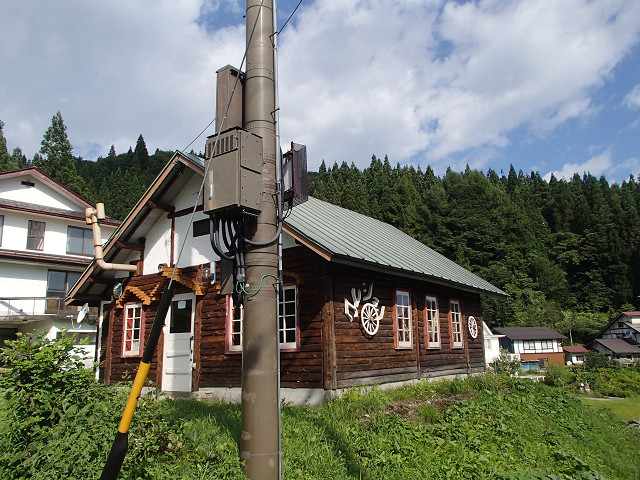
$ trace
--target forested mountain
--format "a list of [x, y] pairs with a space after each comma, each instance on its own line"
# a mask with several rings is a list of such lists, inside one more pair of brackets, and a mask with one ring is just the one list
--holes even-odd
[[323, 162], [318, 173], [310, 176], [310, 194], [314, 196], [390, 223], [486, 279], [511, 295], [508, 301], [484, 299], [485, 318], [491, 326], [527, 326], [548, 325], [566, 334], [571, 330], [574, 338], [580, 340], [593, 334], [614, 312], [637, 307], [640, 290], [640, 185], [633, 175], [621, 185], [608, 183], [606, 179], [577, 174], [569, 181], [553, 178], [548, 183], [536, 172], [525, 174], [511, 168], [507, 175], [499, 175], [491, 169], [486, 173], [468, 168], [463, 172], [447, 171], [443, 178], [437, 177], [429, 166], [424, 173], [420, 168], [391, 166], [387, 158], [381, 160], [373, 156], [369, 167], [361, 171], [352, 164], [333, 165], [329, 170]]
[[[440, 179], [428, 165], [425, 171], [409, 166], [391, 166], [387, 157], [381, 160], [373, 156], [370, 165], [362, 171], [346, 162], [328, 169], [323, 161], [318, 173], [309, 172], [309, 193], [316, 197], [392, 224], [506, 291], [511, 297], [507, 300], [483, 299], [484, 316], [489, 326], [549, 326], [579, 342], [588, 340], [618, 311], [640, 309], [640, 178], [631, 177], [620, 185], [588, 174], [576, 175], [569, 181], [552, 177], [547, 183], [537, 172], [524, 173], [511, 168], [507, 175], [468, 169], [461, 173], [450, 170]], [[0, 171], [35, 166], [92, 202], [104, 202], [107, 213], [122, 220], [140, 198], [174, 152], [157, 151], [149, 156], [142, 134], [128, 153], [116, 154], [113, 145], [107, 157], [91, 161], [74, 157], [61, 115], [58, 111], [43, 138], [41, 151], [29, 162], [18, 147], [9, 155], [0, 120]]]

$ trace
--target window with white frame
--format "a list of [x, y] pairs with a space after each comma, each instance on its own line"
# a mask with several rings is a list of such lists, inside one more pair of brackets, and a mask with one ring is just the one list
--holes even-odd
[[94, 252], [93, 235], [92, 229], [68, 226], [67, 231], [67, 253], [72, 254], [89, 255], [93, 255]]
[[124, 313], [123, 338], [123, 348], [122, 355], [123, 357], [132, 356], [138, 356], [142, 355], [142, 349], [144, 330], [142, 303], [125, 304]]
[[226, 295], [226, 302], [227, 334], [227, 339], [226, 343], [228, 352], [242, 352], [242, 334], [243, 310], [243, 305], [234, 305], [234, 300], [232, 295]]
[[397, 348], [412, 348], [412, 327], [411, 304], [409, 292], [406, 291], [396, 290], [396, 304], [395, 313], [396, 319], [395, 326], [396, 330]]
[[457, 300], [450, 300], [450, 312], [451, 338], [451, 344], [453, 348], [461, 348], [463, 345], [463, 336], [462, 319], [460, 307], [460, 302]]
[[3, 229], [4, 221], [4, 215], [0, 215], [0, 246], [2, 246]]
[[296, 285], [284, 286], [280, 297], [278, 310], [279, 316], [279, 340], [281, 349], [297, 349], [297, 289]]
[[28, 223], [28, 229], [27, 244], [26, 248], [32, 250], [43, 250], [44, 242], [44, 238], [46, 223], [41, 221], [29, 220]]
[[526, 353], [532, 353], [536, 352], [536, 348], [535, 341], [533, 340], [524, 340], [523, 343], [523, 351]]
[[439, 314], [437, 298], [432, 296], [425, 296], [425, 317], [427, 333], [427, 348], [440, 348], [439, 316]]
[[[281, 350], [295, 350], [298, 346], [297, 292], [297, 287], [294, 285], [284, 287], [279, 300], [278, 310], [279, 326], [279, 345]], [[242, 334], [244, 315], [242, 305], [235, 306], [231, 294], [226, 297], [227, 339], [227, 352], [242, 352], [243, 338]]]

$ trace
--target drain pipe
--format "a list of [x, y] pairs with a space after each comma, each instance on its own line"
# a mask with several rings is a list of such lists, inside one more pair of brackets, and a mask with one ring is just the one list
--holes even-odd
[[94, 244], [95, 260], [98, 267], [104, 270], [122, 271], [131, 272], [136, 272], [138, 268], [138, 265], [108, 263], [104, 261], [100, 227], [98, 220], [103, 220], [105, 217], [104, 203], [97, 203], [95, 208], [85, 208], [86, 222], [87, 224], [92, 226]]

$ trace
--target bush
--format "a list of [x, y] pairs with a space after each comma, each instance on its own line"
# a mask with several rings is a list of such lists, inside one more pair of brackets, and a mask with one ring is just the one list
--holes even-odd
[[598, 352], [593, 351], [589, 351], [585, 353], [584, 369], [589, 370], [595, 370], [611, 366], [611, 363], [607, 357]]
[[501, 374], [514, 375], [520, 371], [521, 363], [517, 360], [512, 358], [510, 353], [505, 349], [500, 349], [500, 354], [498, 358], [493, 362], [489, 365], [493, 372], [499, 375]]
[[0, 388], [4, 392], [10, 429], [9, 434], [12, 442], [28, 446], [41, 429], [54, 425], [71, 406], [86, 403], [93, 395], [96, 385], [91, 372], [83, 367], [82, 358], [73, 353], [74, 336], [49, 341], [43, 334], [33, 337], [18, 333], [16, 340], [6, 342], [3, 350], [0, 354], [0, 361], [8, 367], [8, 371], [0, 376]]
[[[98, 478], [111, 447], [129, 392], [129, 388], [115, 388], [96, 383], [90, 370], [84, 369], [80, 358], [73, 354], [73, 337], [50, 340], [41, 335], [33, 338], [20, 334], [16, 340], [7, 342], [1, 357], [8, 370], [0, 375], [0, 439], [4, 448], [0, 451], [0, 479]], [[237, 455], [220, 455], [189, 446], [183, 426], [176, 415], [171, 415], [175, 406], [171, 401], [159, 400], [151, 392], [139, 400], [129, 435], [129, 447], [120, 479], [154, 478], [194, 478], [205, 471], [211, 474], [209, 478], [242, 478]], [[223, 453], [235, 446], [227, 441], [219, 452]], [[228, 465], [232, 460], [235, 470]]]

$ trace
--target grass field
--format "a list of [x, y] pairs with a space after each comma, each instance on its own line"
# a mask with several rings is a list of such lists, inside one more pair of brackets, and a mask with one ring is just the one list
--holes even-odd
[[612, 412], [615, 416], [624, 421], [635, 420], [635, 419], [640, 420], [640, 397], [628, 397], [626, 398], [617, 398], [595, 399], [584, 398], [582, 399], [585, 404]]

